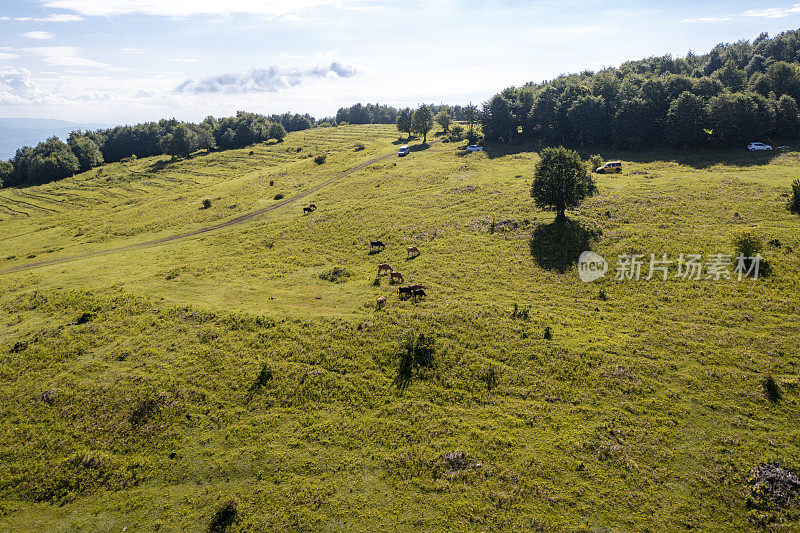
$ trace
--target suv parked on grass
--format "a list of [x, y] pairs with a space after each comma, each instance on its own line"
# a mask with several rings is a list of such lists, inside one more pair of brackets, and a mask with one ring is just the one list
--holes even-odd
[[408, 145], [404, 145], [399, 148], [397, 155], [401, 157], [408, 155], [410, 152], [410, 146]]
[[621, 161], [610, 161], [599, 167], [594, 171], [599, 174], [616, 173], [621, 173], [622, 169], [622, 165]]
[[773, 148], [769, 145], [762, 143], [758, 142], [754, 142], [749, 144], [748, 143], [747, 150], [750, 151], [771, 151], [772, 149]]

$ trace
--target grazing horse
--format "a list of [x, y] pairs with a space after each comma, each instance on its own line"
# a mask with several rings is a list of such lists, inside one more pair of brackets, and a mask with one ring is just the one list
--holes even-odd
[[313, 211], [317, 209], [317, 207], [316, 205], [312, 203], [313, 204], [311, 204], [307, 207]]
[[388, 264], [384, 263], [378, 265], [378, 276], [380, 276], [383, 271], [387, 271], [391, 274], [393, 273], [393, 269]]
[[369, 246], [373, 249], [385, 249], [385, 244], [381, 241], [371, 241]]
[[412, 253], [415, 257], [421, 254], [420, 253], [420, 252], [416, 246], [411, 246], [407, 247], [407, 257], [411, 257]]
[[384, 307], [386, 303], [386, 298], [382, 296], [378, 298], [376, 302], [376, 308], [379, 309], [380, 309]]
[[304, 207], [302, 208], [303, 212], [303, 216], [304, 216], [313, 212], [313, 208], [312, 210], [310, 207]]
[[412, 294], [413, 298], [415, 301], [420, 297], [425, 297], [427, 296], [423, 289], [421, 288], [416, 288], [412, 290]]
[[396, 272], [392, 271], [390, 274], [390, 283], [394, 283], [396, 281], [399, 283], [404, 283], [404, 278], [400, 272]]
[[399, 297], [401, 300], [405, 299], [404, 296], [408, 298], [410, 298], [413, 294], [413, 289], [410, 287], [398, 287], [398, 293]]

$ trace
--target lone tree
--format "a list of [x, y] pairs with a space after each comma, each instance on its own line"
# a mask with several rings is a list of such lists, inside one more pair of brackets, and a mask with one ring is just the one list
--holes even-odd
[[452, 117], [445, 111], [440, 111], [435, 117], [436, 123], [440, 125], [445, 132], [449, 131], [450, 126], [452, 122]]
[[412, 131], [423, 135], [423, 144], [426, 144], [427, 133], [433, 128], [433, 115], [430, 109], [427, 105], [424, 104], [414, 111], [412, 118]]
[[597, 189], [594, 181], [577, 152], [561, 147], [556, 148], [546, 148], [540, 153], [541, 160], [536, 164], [531, 194], [537, 206], [542, 209], [556, 211], [556, 222], [563, 222], [566, 218], [565, 213], [566, 209], [577, 207], [586, 198], [596, 193]]
[[396, 123], [397, 127], [400, 132], [407, 133], [410, 141], [412, 129], [412, 113], [409, 108], [401, 109], [398, 114]]

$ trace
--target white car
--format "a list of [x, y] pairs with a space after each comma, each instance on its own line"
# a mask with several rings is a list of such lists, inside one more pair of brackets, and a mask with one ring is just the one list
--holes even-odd
[[748, 144], [747, 149], [749, 151], [771, 151], [772, 147], [769, 145], [763, 143], [756, 142]]
[[469, 152], [482, 151], [485, 149], [481, 146], [475, 145], [468, 145], [465, 149]]

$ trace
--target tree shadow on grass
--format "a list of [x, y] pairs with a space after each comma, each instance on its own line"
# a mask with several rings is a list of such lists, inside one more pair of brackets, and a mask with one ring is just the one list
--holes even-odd
[[[749, 168], [767, 165], [789, 153], [789, 157], [796, 156], [794, 152], [799, 148], [796, 142], [787, 143], [790, 149], [758, 152], [749, 152], [742, 146], [728, 148], [706, 147], [699, 147], [684, 149], [673, 147], [662, 147], [647, 149], [626, 149], [609, 146], [602, 146], [583, 148], [566, 143], [567, 147], [575, 150], [585, 159], [594, 154], [599, 154], [606, 160], [620, 160], [633, 163], [646, 164], [669, 162], [699, 170], [707, 169], [716, 165], [722, 165], [743, 168]], [[528, 154], [539, 151], [546, 146], [556, 146], [560, 143], [546, 143], [539, 141], [527, 141], [510, 144], [484, 142], [485, 152], [488, 158], [492, 159], [519, 154]]]
[[564, 273], [578, 261], [581, 253], [591, 249], [591, 245], [599, 236], [599, 231], [584, 226], [579, 222], [568, 218], [561, 221], [556, 221], [549, 224], [541, 224], [534, 231], [530, 240], [530, 248], [531, 254], [536, 263], [544, 269]]

